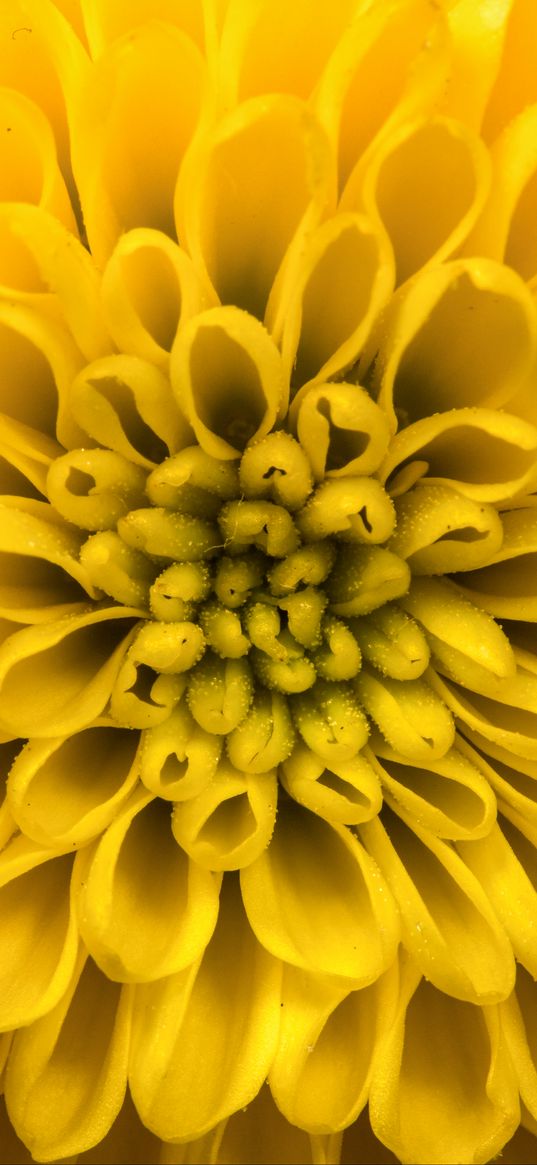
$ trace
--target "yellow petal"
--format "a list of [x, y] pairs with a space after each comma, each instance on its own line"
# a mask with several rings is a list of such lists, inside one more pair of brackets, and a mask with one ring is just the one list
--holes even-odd
[[[2, 726], [23, 737], [38, 735], [49, 737], [70, 734], [88, 726], [102, 711], [108, 699], [129, 640], [130, 625], [123, 623], [139, 614], [133, 609], [116, 607], [66, 618], [55, 622], [22, 629], [9, 637], [0, 648], [0, 684], [2, 692]], [[108, 626], [113, 619], [116, 625]]]
[[512, 849], [502, 827], [495, 825], [488, 836], [472, 842], [459, 842], [458, 849], [465, 862], [480, 882], [510, 940], [516, 957], [533, 976], [537, 973], [537, 940], [530, 922], [534, 917], [537, 909], [537, 892], [528, 874]]
[[43, 503], [14, 497], [0, 498], [0, 560], [2, 564], [2, 582], [0, 586], [0, 614], [15, 621], [31, 623], [60, 618], [67, 614], [82, 614], [87, 608], [88, 593], [93, 599], [97, 594], [84, 568], [78, 560], [80, 538], [75, 530], [62, 521], [52, 507]]
[[179, 325], [205, 308], [213, 305], [210, 287], [202, 283], [189, 257], [167, 236], [161, 232], [146, 228], [138, 228], [121, 235], [104, 271], [102, 285], [104, 312], [110, 333], [121, 351], [134, 354], [158, 366], [167, 367], [170, 350]]
[[53, 1161], [90, 1148], [107, 1133], [122, 1104], [126, 1086], [130, 1021], [129, 998], [114, 984], [109, 983], [83, 952], [68, 990], [52, 1012], [16, 1035], [12, 1048], [6, 1085], [6, 1101], [10, 1117], [16, 1129], [36, 1158], [42, 1161]]
[[522, 503], [521, 507], [502, 513], [503, 543], [494, 556], [491, 564], [467, 573], [457, 581], [470, 600], [499, 618], [523, 619], [532, 622], [537, 621], [537, 599], [535, 595], [534, 557], [537, 550], [537, 511], [533, 506]]
[[127, 33], [151, 20], [158, 20], [177, 26], [203, 48], [204, 31], [203, 12], [196, 0], [116, 0], [112, 6], [105, 0], [80, 0], [84, 16], [84, 24], [94, 56], [99, 56], [107, 45]]
[[0, 953], [0, 977], [2, 984], [0, 1011], [0, 1029], [6, 1030], [29, 1024], [52, 1009], [59, 1001], [68, 987], [76, 960], [78, 944], [77, 926], [70, 899], [71, 859], [43, 849], [20, 835], [13, 839], [3, 851], [0, 862], [0, 898], [3, 923]]
[[339, 154], [338, 161], [340, 188], [344, 187], [355, 164], [378, 135], [419, 113], [426, 113], [439, 97], [446, 79], [448, 40], [444, 14], [422, 0], [390, 0], [382, 5], [369, 5], [352, 24], [331, 57], [316, 94], [315, 104]]
[[503, 411], [480, 408], [457, 408], [448, 412], [420, 419], [395, 435], [379, 475], [381, 480], [394, 496], [410, 488], [417, 479], [424, 477], [426, 482], [452, 488], [467, 498], [486, 503], [501, 503], [527, 490], [536, 479], [535, 456], [537, 445], [537, 429], [526, 421]]
[[416, 821], [419, 826], [440, 837], [450, 839], [481, 838], [489, 833], [496, 817], [496, 797], [482, 772], [456, 745], [442, 757], [428, 760], [426, 765], [400, 756], [377, 737], [372, 749], [365, 750], [371, 766], [395, 803], [401, 806], [405, 814]]
[[5, 202], [0, 207], [0, 284], [4, 294], [8, 294], [11, 301], [37, 305], [39, 309], [52, 316], [59, 312], [84, 356], [90, 361], [111, 351], [111, 342], [104, 325], [100, 296], [99, 274], [90, 254], [57, 219], [54, 215], [43, 209], [29, 204]]
[[378, 315], [393, 289], [394, 277], [392, 256], [383, 234], [363, 215], [339, 213], [320, 226], [312, 235], [296, 269], [292, 287], [288, 286], [284, 312], [282, 303], [272, 304], [265, 321], [281, 347], [284, 367], [296, 388], [312, 380], [325, 380], [348, 369], [355, 361]]
[[0, 418], [0, 456], [2, 492], [14, 496], [46, 496], [46, 482], [48, 470], [53, 459], [62, 453], [62, 448], [54, 439], [38, 431], [3, 414]]
[[537, 759], [531, 760], [520, 756], [483, 737], [477, 732], [465, 725], [465, 734], [470, 742], [460, 740], [459, 747], [472, 763], [477, 766], [498, 798], [503, 803], [507, 803], [531, 823], [537, 823]]
[[535, 76], [537, 24], [534, 6], [526, 0], [513, 0], [507, 12], [503, 3], [499, 12], [501, 24], [505, 21], [506, 27], [503, 39], [501, 61], [485, 114], [483, 125], [484, 140], [494, 140], [507, 123], [524, 108], [536, 101], [537, 95]]
[[139, 769], [141, 779], [148, 789], [161, 798], [177, 801], [187, 800], [201, 792], [215, 776], [222, 748], [221, 738], [203, 730], [193, 719], [185, 704], [182, 700], [162, 723], [146, 730], [142, 736], [139, 758]]
[[[526, 382], [535, 356], [537, 315], [529, 291], [516, 273], [489, 259], [459, 259], [419, 273], [394, 295], [382, 325], [382, 340], [373, 378], [373, 390], [395, 426], [396, 414], [407, 424], [449, 409], [471, 406], [498, 408], [507, 404]], [[374, 333], [371, 338], [372, 352], [379, 345]], [[490, 345], [490, 334], [495, 334], [495, 345]]]
[[292, 93], [305, 99], [309, 97], [324, 64], [350, 20], [357, 5], [356, 0], [339, 0], [327, 7], [323, 4], [315, 6], [313, 20], [310, 0], [295, 0], [291, 6], [284, 0], [252, 0], [245, 6], [241, 0], [230, 0], [222, 36], [222, 74], [223, 102], [225, 107], [262, 93]]
[[75, 225], [71, 205], [57, 161], [54, 137], [47, 119], [39, 107], [22, 94], [6, 88], [0, 88], [0, 117], [5, 130], [1, 137], [0, 166], [1, 181], [0, 192], [3, 202], [25, 202], [42, 207], [71, 230]]
[[257, 860], [241, 872], [241, 887], [250, 924], [262, 944], [275, 955], [302, 969], [340, 976], [357, 986], [365, 986], [378, 978], [393, 960], [398, 939], [399, 925], [391, 897], [377, 867], [347, 828], [327, 823], [291, 802], [280, 807], [272, 844]]
[[402, 939], [417, 966], [437, 988], [457, 998], [478, 1004], [492, 1003], [507, 997], [514, 983], [515, 966], [510, 943], [479, 883], [451, 847], [412, 823], [412, 828], [399, 806], [398, 817], [386, 810], [382, 811], [384, 826], [379, 819], [359, 826], [360, 835], [382, 870], [398, 903], [402, 918]]
[[500, 549], [503, 539], [503, 529], [501, 520], [494, 506], [481, 504], [446, 486], [419, 484], [396, 500], [397, 528], [389, 543], [391, 549], [408, 562], [414, 575], [446, 574], [451, 572], [471, 570], [489, 562], [494, 554]]
[[290, 1122], [313, 1133], [333, 1132], [352, 1122], [364, 1106], [368, 1096], [374, 1052], [380, 1033], [392, 1020], [397, 998], [397, 973], [389, 972], [376, 983], [359, 991], [348, 992], [345, 987], [326, 977], [310, 975], [293, 967], [285, 967], [282, 991], [282, 1020], [277, 1053], [269, 1075], [270, 1088], [279, 1108]]
[[133, 788], [136, 780], [135, 759], [138, 741], [132, 733], [103, 726], [94, 726], [75, 735], [57, 739], [30, 741], [19, 754], [10, 772], [8, 786], [10, 807], [19, 825], [26, 835], [42, 845], [70, 848], [84, 845], [109, 825]]
[[377, 774], [362, 752], [349, 761], [332, 761], [329, 765], [300, 741], [280, 769], [279, 778], [284, 787], [297, 802], [329, 822], [336, 822], [340, 824], [355, 824], [372, 818], [379, 812], [382, 802], [382, 795]]
[[242, 910], [235, 879], [225, 879], [216, 931], [202, 959], [176, 976], [136, 988], [133, 1018], [133, 1035], [129, 1079], [133, 1098], [144, 1123], [165, 1140], [188, 1140], [202, 1135], [224, 1118], [251, 1102], [263, 1083], [275, 1054], [280, 1015], [281, 966], [257, 943]]
[[167, 805], [155, 799], [143, 789], [133, 793], [128, 804], [119, 812], [100, 841], [80, 853], [75, 873], [78, 886], [80, 928], [85, 941], [95, 960], [109, 978], [127, 982], [145, 982], [175, 973], [199, 957], [213, 932], [218, 912], [218, 879], [190, 861], [173, 839], [169, 825], [170, 811]]
[[382, 139], [352, 183], [352, 200], [386, 231], [394, 251], [397, 283], [401, 283], [429, 264], [443, 261], [459, 249], [474, 225], [484, 205], [490, 185], [490, 161], [483, 143], [461, 122], [439, 116], [408, 123]]
[[56, 436], [66, 448], [78, 443], [82, 433], [66, 409], [66, 396], [69, 385], [83, 363], [83, 358], [65, 327], [25, 304], [11, 302], [9, 296], [0, 298], [0, 358], [1, 380], [0, 402], [2, 413], [51, 437]]
[[151, 470], [166, 457], [168, 452], [173, 452], [191, 442], [191, 432], [173, 398], [168, 381], [162, 372], [147, 361], [135, 356], [121, 354], [104, 358], [90, 364], [75, 379], [69, 391], [69, 407], [81, 428], [100, 444], [119, 453], [135, 464]]
[[178, 404], [189, 422], [202, 448], [214, 457], [229, 459], [237, 458], [251, 439], [264, 437], [286, 410], [285, 386], [279, 353], [261, 324], [245, 312], [228, 305], [201, 313], [181, 328], [173, 348], [171, 362], [171, 380]]
[[511, 997], [499, 1006], [506, 1042], [511, 1055], [520, 1090], [521, 1098], [530, 1115], [529, 1122], [531, 1128], [537, 1114], [537, 1046], [535, 1038], [535, 1020], [537, 1000], [535, 982], [532, 977], [533, 972], [528, 973], [523, 967], [518, 967], [516, 987]]
[[283, 277], [282, 262], [289, 276], [301, 258], [302, 242], [334, 199], [333, 165], [325, 136], [311, 109], [295, 97], [272, 94], [243, 102], [202, 136], [190, 155], [179, 180], [176, 203], [177, 231], [197, 266], [207, 272], [221, 303], [237, 305], [262, 319], [276, 276]]
[[478, 0], [457, 0], [449, 6], [447, 16], [451, 42], [451, 73], [444, 101], [449, 112], [474, 128], [479, 130], [501, 63], [507, 25], [514, 0], [501, 0], [493, 7]]
[[[160, 24], [155, 21], [137, 27], [110, 45], [94, 64], [79, 96], [72, 130], [73, 166], [91, 249], [98, 263], [106, 261], [122, 231], [141, 226], [156, 228], [174, 237], [173, 198], [178, 168], [194, 131], [201, 107], [204, 78], [203, 64], [199, 51], [190, 39], [170, 24]], [[144, 174], [144, 181], [138, 181], [138, 174]]]
[[[442, 678], [430, 668], [429, 679], [431, 686], [461, 722], [470, 729], [512, 753], [516, 757], [520, 756], [532, 760], [537, 760], [536, 725], [537, 714], [526, 707], [520, 708], [518, 704], [521, 694], [527, 686], [522, 682], [505, 681], [506, 691], [497, 693], [499, 699], [469, 691], [457, 684]], [[532, 690], [534, 677], [530, 677]]]
[[447, 707], [437, 695], [428, 679], [396, 680], [381, 675], [364, 667], [351, 683], [360, 703], [370, 718], [374, 720], [389, 746], [413, 762], [424, 762], [444, 756], [453, 743], [455, 729], [451, 715]]
[[304, 396], [298, 394], [290, 414], [291, 419], [295, 418], [298, 438], [310, 461], [316, 481], [321, 482], [325, 477], [334, 478], [367, 474], [378, 468], [388, 447], [389, 439], [389, 427], [382, 411], [359, 385], [340, 383], [331, 384], [327, 383], [309, 387]]
[[440, 1165], [450, 1165], [454, 1161], [487, 1162], [497, 1154], [519, 1123], [519, 1109], [516, 1083], [502, 1032], [497, 1007], [478, 1008], [446, 996], [424, 981], [418, 985], [413, 971], [403, 986], [398, 1019], [379, 1050], [370, 1097], [371, 1122], [376, 1135], [394, 1151], [402, 1162], [424, 1165], [433, 1160]]
[[269, 844], [274, 829], [278, 796], [275, 770], [257, 774], [241, 772], [226, 761], [221, 761], [211, 784], [187, 801], [178, 802], [173, 810], [172, 829], [177, 842], [191, 857], [196, 865], [212, 870], [232, 870], [242, 868], [256, 860]]
[[450, 582], [438, 579], [419, 578], [413, 580], [409, 592], [400, 600], [401, 604], [423, 627], [434, 655], [437, 651], [440, 665], [444, 662], [444, 650], [448, 666], [453, 651], [453, 658], [460, 659], [462, 669], [467, 659], [469, 669], [474, 663], [494, 680], [508, 680], [515, 676], [516, 664], [513, 650], [506, 635], [492, 618], [462, 597]]

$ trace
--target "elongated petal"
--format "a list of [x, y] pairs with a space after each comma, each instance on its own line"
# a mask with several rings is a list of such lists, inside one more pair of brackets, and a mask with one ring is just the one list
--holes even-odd
[[72, 980], [64, 997], [52, 1012], [18, 1034], [10, 1054], [9, 1076], [6, 1082], [6, 1100], [11, 1120], [36, 1157], [44, 1161], [53, 1161], [89, 1148], [107, 1133], [122, 1104], [126, 1086], [130, 1021], [129, 999], [120, 988], [106, 980], [83, 952]]
[[40, 735], [51, 737], [68, 734], [86, 727], [102, 712], [109, 697], [130, 637], [130, 624], [123, 621], [136, 618], [138, 611], [117, 607], [75, 616], [17, 631], [0, 647], [0, 684], [2, 691], [2, 725], [18, 735], [29, 737], [39, 731]]
[[0, 892], [3, 923], [0, 963], [0, 973], [3, 984], [0, 1011], [0, 1028], [5, 1031], [29, 1024], [52, 1009], [67, 990], [77, 957], [78, 941], [76, 919], [71, 906], [70, 885], [72, 862], [69, 857], [60, 857], [19, 835], [3, 851], [0, 863]]
[[376, 866], [349, 831], [338, 825], [331, 826], [305, 810], [291, 804], [280, 809], [274, 837], [268, 850], [241, 873], [241, 887], [250, 924], [263, 945], [275, 955], [298, 967], [339, 976], [358, 986], [365, 986], [378, 978], [393, 960], [398, 937], [399, 924], [392, 900]]
[[144, 982], [175, 973], [198, 958], [209, 940], [215, 925], [218, 911], [218, 883], [215, 877], [191, 862], [173, 840], [169, 826], [169, 809], [143, 790], [134, 793], [128, 805], [119, 813], [100, 841], [89, 850], [81, 850], [75, 875], [79, 886], [80, 927], [87, 945], [98, 964], [110, 978], [122, 981]]
[[398, 807], [399, 818], [384, 812], [385, 828], [378, 819], [360, 826], [360, 835], [382, 870], [398, 903], [402, 918], [402, 939], [417, 966], [438, 989], [456, 998], [479, 1004], [494, 1002], [506, 998], [514, 985], [515, 967], [509, 941], [479, 883], [449, 845], [429, 835], [414, 823], [410, 829]]
[[30, 741], [19, 754], [10, 772], [8, 787], [9, 805], [23, 832], [41, 845], [65, 848], [78, 847], [87, 843], [109, 824], [134, 787], [137, 775], [134, 765], [138, 742], [129, 731], [103, 726], [91, 727], [75, 735], [56, 739]]
[[[281, 966], [258, 944], [243, 914], [236, 882], [225, 880], [217, 929], [202, 959], [176, 976], [136, 988], [133, 1018], [133, 1035], [129, 1079], [134, 1101], [145, 1124], [165, 1140], [187, 1140], [200, 1136], [224, 1118], [248, 1104], [254, 1098], [266, 1076], [275, 1053], [279, 1025]], [[223, 981], [228, 985], [225, 993], [220, 989]]]
[[[208, 274], [222, 303], [233, 303], [263, 319], [269, 294], [291, 243], [297, 255], [306, 232], [316, 225], [333, 195], [332, 162], [324, 134], [310, 109], [296, 98], [273, 95], [244, 102], [217, 125], [191, 153], [178, 186], [176, 212], [179, 236], [184, 239], [192, 257]], [[261, 220], [270, 225], [261, 235], [257, 227]]]
[[175, 839], [200, 867], [211, 870], [232, 870], [246, 867], [256, 860], [269, 844], [275, 824], [277, 804], [277, 786], [275, 769], [260, 773], [245, 773], [235, 769], [223, 760], [219, 766], [211, 784], [191, 799], [176, 803], [173, 814], [172, 828]]
[[277, 1054], [269, 1075], [271, 1091], [280, 1109], [291, 1123], [317, 1133], [333, 1132], [354, 1120], [365, 1104], [369, 1089], [373, 1058], [380, 1032], [393, 1018], [397, 996], [397, 973], [392, 970], [376, 983], [359, 991], [346, 992], [345, 988], [324, 977], [309, 975], [292, 967], [285, 967], [282, 992], [282, 1021]]
[[279, 354], [262, 326], [244, 311], [230, 306], [202, 313], [181, 329], [173, 349], [171, 368], [172, 383], [178, 404], [190, 423], [202, 448], [213, 456], [226, 459], [237, 457], [251, 439], [265, 436], [273, 426], [280, 412], [286, 408], [284, 381]]
[[516, 1129], [519, 1118], [517, 1087], [500, 1024], [497, 1007], [477, 1008], [446, 996], [424, 981], [417, 985], [415, 972], [410, 971], [402, 993], [398, 1020], [379, 1051], [370, 1098], [370, 1112], [373, 1128], [377, 1135], [394, 1150], [401, 1161], [425, 1165], [432, 1157], [441, 1165], [447, 1165], [455, 1159], [471, 1162], [488, 1162]]
[[[100, 263], [108, 257], [121, 232], [140, 226], [162, 229], [173, 236], [173, 198], [177, 170], [193, 133], [201, 106], [204, 77], [203, 62], [195, 45], [175, 27], [155, 22], [138, 28], [112, 44], [93, 66], [78, 100], [73, 137], [73, 166], [92, 250]], [[128, 130], [134, 116], [138, 132], [133, 137]], [[138, 171], [145, 174], [146, 182], [136, 182], [135, 176]]]

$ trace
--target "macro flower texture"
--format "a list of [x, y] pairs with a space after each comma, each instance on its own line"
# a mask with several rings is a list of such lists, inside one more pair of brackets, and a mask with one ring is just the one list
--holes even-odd
[[174, 1165], [359, 1165], [366, 1162], [448, 1165], [537, 1161], [537, 4], [530, 0], [5, 0], [0, 9], [0, 742], [3, 800], [0, 812], [0, 1161]]

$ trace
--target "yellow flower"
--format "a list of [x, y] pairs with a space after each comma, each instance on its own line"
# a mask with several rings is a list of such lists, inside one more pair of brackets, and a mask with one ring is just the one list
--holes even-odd
[[535, 1159], [537, 1124], [537, 404], [537, 4], [532, 0], [35, 0], [9, 0], [0, 9], [0, 746], [6, 790], [0, 815], [0, 1065], [5, 1104], [0, 1117], [0, 1161], [152, 1162], [156, 1165], [397, 1162], [450, 1165]]

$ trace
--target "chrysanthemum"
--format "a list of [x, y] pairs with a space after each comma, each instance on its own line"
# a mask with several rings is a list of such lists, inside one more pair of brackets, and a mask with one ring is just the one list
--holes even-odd
[[502, 1160], [535, 1160], [537, 1121], [537, 438], [537, 3], [528, 0], [6, 0], [0, 7], [0, 744], [5, 792], [0, 818], [0, 1060], [5, 1101], [0, 1136], [4, 1161], [227, 1163], [489, 1162], [509, 1143]]

